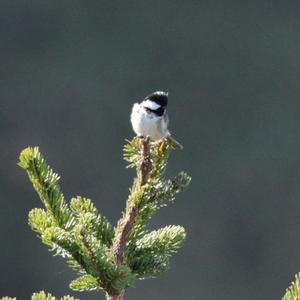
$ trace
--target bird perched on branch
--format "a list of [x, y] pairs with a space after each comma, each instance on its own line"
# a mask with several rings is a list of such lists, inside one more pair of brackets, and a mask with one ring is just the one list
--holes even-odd
[[179, 149], [183, 149], [182, 145], [172, 137], [170, 132], [168, 129], [169, 120], [168, 115], [166, 109], [168, 102], [168, 93], [161, 91], [157, 91], [147, 96], [141, 103], [135, 103], [132, 108], [131, 119], [132, 126], [135, 133], [139, 136], [145, 137], [149, 136], [152, 141], [158, 141], [162, 139], [167, 139], [174, 148]]

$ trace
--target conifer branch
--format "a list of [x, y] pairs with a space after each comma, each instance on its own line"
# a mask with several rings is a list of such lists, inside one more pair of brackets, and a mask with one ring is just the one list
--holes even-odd
[[[29, 178], [46, 208], [36, 208], [30, 211], [28, 218], [29, 225], [52, 251], [54, 255], [59, 255], [67, 259], [70, 267], [78, 273], [79, 277], [70, 283], [70, 288], [77, 291], [103, 290], [109, 300], [122, 300], [125, 289], [131, 286], [136, 278], [154, 277], [168, 269], [169, 259], [182, 245], [186, 235], [184, 229], [179, 226], [168, 226], [148, 233], [147, 224], [152, 215], [160, 208], [172, 202], [177, 194], [187, 187], [191, 179], [186, 173], [181, 173], [172, 180], [165, 180], [165, 172], [171, 148], [167, 140], [156, 143], [150, 142], [149, 138], [135, 138], [124, 146], [124, 159], [129, 163], [129, 167], [135, 167], [137, 174], [128, 198], [125, 211], [114, 229], [105, 217], [100, 214], [90, 199], [78, 196], [71, 199], [70, 203], [66, 202], [58, 184], [59, 176], [49, 167], [37, 148], [26, 148], [21, 152], [19, 165], [26, 170]], [[52, 295], [41, 292], [35, 295], [34, 300], [42, 300], [55, 299]], [[60, 298], [67, 300], [75, 300], [72, 298]]]
[[[49, 293], [47, 294], [43, 291], [42, 291], [38, 293], [34, 293], [32, 296], [31, 300], [57, 300], [57, 298], [53, 296]], [[80, 300], [78, 299], [73, 298], [75, 297], [68, 296], [64, 296], [58, 299], [63, 300]]]
[[122, 227], [119, 234], [113, 247], [113, 251], [114, 251], [116, 257], [116, 261], [119, 265], [123, 263], [125, 247], [127, 242], [128, 237], [134, 225], [134, 223], [138, 214], [138, 207], [137, 207], [133, 205], [129, 211], [128, 213], [120, 223]]
[[40, 197], [42, 201], [47, 209], [53, 216], [58, 225], [62, 227], [65, 227], [69, 217], [69, 210], [66, 203], [63, 195], [60, 190], [58, 183], [60, 177], [48, 166], [46, 162], [41, 155], [38, 147], [33, 147], [35, 148], [28, 147], [21, 152], [19, 166], [25, 169], [32, 183], [34, 188]]
[[148, 277], [154, 277], [163, 272], [166, 271], [169, 265], [169, 257], [174, 253], [181, 247], [184, 240], [186, 236], [185, 230], [180, 226], [165, 226], [167, 227], [156, 230], [144, 235], [136, 244], [135, 248], [130, 252], [130, 256], [128, 259], [131, 268], [134, 272], [138, 274], [138, 277], [142, 279]]
[[[31, 300], [58, 300], [58, 298], [57, 298], [53, 296], [49, 292], [47, 295], [44, 291], [40, 291], [42, 292], [35, 293], [32, 295]], [[64, 296], [60, 298], [59, 299], [60, 300], [79, 300], [79, 299], [69, 296]], [[2, 297], [1, 300], [17, 300], [17, 298], [8, 297], [6, 296], [7, 297]]]
[[[117, 263], [122, 265], [124, 258], [124, 254], [127, 241], [135, 222], [139, 212], [139, 208], [137, 203], [132, 203], [129, 209], [121, 220], [119, 224], [119, 233], [116, 237], [115, 242], [114, 240], [113, 250], [115, 254]], [[150, 176], [152, 169], [152, 164], [150, 156], [150, 139], [151, 138], [147, 137], [142, 139], [142, 160], [138, 172], [138, 176], [139, 176], [138, 180], [139, 182], [136, 188], [139, 189], [144, 185], [145, 185]]]
[[295, 275], [295, 281], [291, 283], [290, 287], [287, 289], [285, 294], [282, 300], [300, 300], [300, 273]]
[[152, 168], [152, 162], [150, 156], [150, 138], [148, 137], [142, 139], [142, 162], [140, 168], [140, 186], [142, 186], [146, 183], [149, 178], [151, 174]]

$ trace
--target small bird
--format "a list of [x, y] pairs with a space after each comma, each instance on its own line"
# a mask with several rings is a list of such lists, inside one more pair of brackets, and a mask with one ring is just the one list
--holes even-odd
[[179, 149], [183, 149], [182, 145], [172, 137], [170, 132], [168, 129], [169, 120], [168, 115], [166, 109], [168, 102], [168, 93], [161, 91], [156, 91], [149, 95], [140, 103], [135, 103], [132, 108], [131, 117], [131, 121], [134, 132], [139, 136], [145, 137], [149, 136], [152, 141], [157, 141], [163, 139], [167, 139], [174, 148]]

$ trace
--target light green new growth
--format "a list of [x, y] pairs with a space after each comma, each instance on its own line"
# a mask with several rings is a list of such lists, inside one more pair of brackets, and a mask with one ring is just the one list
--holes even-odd
[[[47, 295], [44, 291], [40, 291], [42, 292], [35, 293], [32, 295], [31, 300], [59, 300], [57, 298], [53, 296], [49, 293]], [[64, 296], [60, 298], [59, 299], [60, 300], [80, 300], [70, 296]], [[13, 297], [15, 298], [8, 297], [4, 297], [0, 299], [3, 300], [16, 300], [17, 298]]]
[[[130, 192], [125, 209], [120, 220], [115, 228], [99, 213], [90, 199], [77, 196], [67, 204], [58, 184], [59, 176], [52, 171], [40, 153], [37, 147], [25, 149], [21, 152], [19, 166], [27, 171], [28, 176], [44, 205], [46, 209], [36, 208], [30, 211], [28, 220], [31, 227], [55, 255], [59, 255], [67, 259], [68, 263], [80, 276], [70, 283], [70, 288], [79, 291], [104, 290], [108, 299], [123, 299], [124, 290], [133, 285], [134, 280], [150, 277], [154, 277], [168, 269], [169, 259], [182, 245], [186, 235], [184, 228], [177, 226], [170, 226], [149, 232], [147, 228], [148, 221], [158, 209], [174, 201], [176, 195], [182, 191], [190, 182], [191, 178], [186, 174], [182, 172], [172, 180], [165, 180], [165, 173], [171, 146], [165, 141], [158, 143], [152, 143], [147, 139], [135, 138], [124, 146], [124, 159], [129, 163], [129, 167], [136, 167], [137, 174]], [[32, 300], [47, 299], [56, 299], [49, 294], [47, 298], [41, 294], [33, 296]], [[61, 298], [66, 300], [71, 298]]]
[[290, 287], [287, 289], [285, 294], [282, 300], [300, 300], [300, 273], [295, 275], [295, 281], [291, 283]]
[[[31, 300], [57, 300], [57, 298], [53, 296], [49, 293], [47, 294], [43, 291], [42, 291], [38, 293], [34, 293], [32, 296]], [[58, 299], [62, 300], [78, 300], [73, 297], [69, 296], [65, 296]]]

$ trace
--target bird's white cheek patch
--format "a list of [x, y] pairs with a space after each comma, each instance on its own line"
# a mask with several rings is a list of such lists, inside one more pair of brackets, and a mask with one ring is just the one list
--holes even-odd
[[148, 109], [155, 110], [157, 109], [161, 106], [156, 103], [152, 101], [148, 100], [144, 101], [142, 103], [145, 108], [150, 108]]

